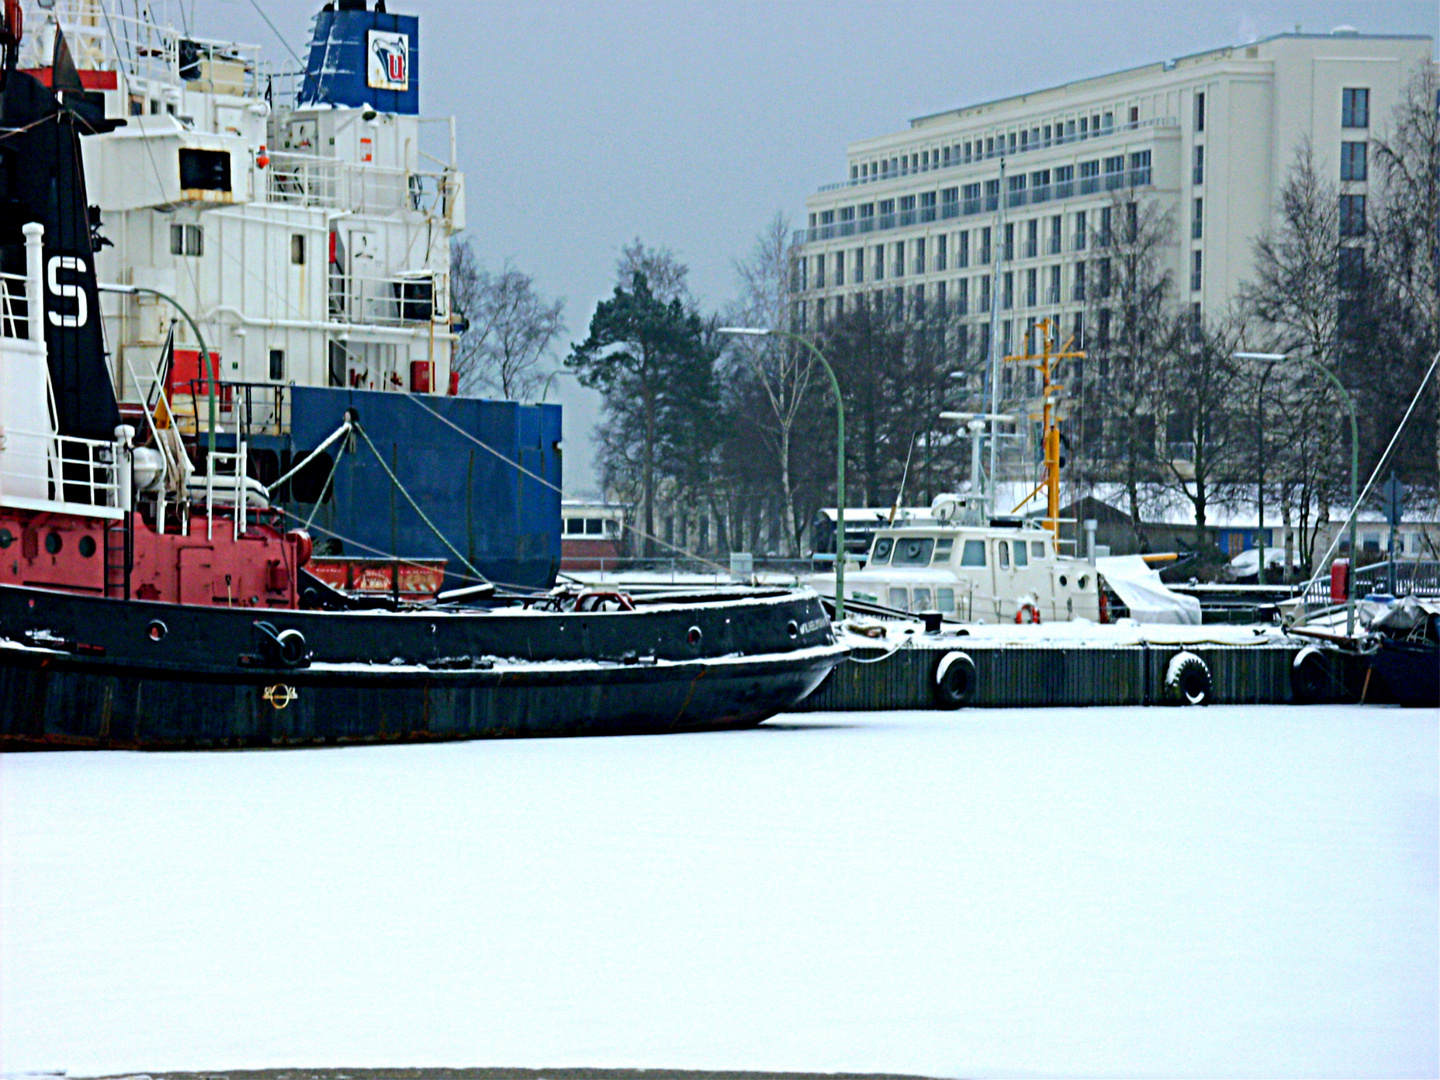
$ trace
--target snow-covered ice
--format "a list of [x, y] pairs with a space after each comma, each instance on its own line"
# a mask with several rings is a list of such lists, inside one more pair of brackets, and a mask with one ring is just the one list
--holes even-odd
[[734, 733], [241, 753], [5, 755], [0, 774], [0, 1071], [52, 1068], [74, 1073], [308, 1065], [567, 1065], [917, 1072], [937, 1076], [1436, 1076], [1440, 1069], [1437, 717], [1432, 711], [1370, 708], [1210, 708], [805, 715]]

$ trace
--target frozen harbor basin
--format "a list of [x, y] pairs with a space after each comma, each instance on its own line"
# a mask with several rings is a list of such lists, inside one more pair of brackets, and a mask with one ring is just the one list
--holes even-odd
[[1276, 706], [824, 714], [780, 718], [754, 731], [650, 737], [516, 741], [270, 752], [28, 754], [0, 758], [0, 1072], [65, 1068], [71, 1074], [337, 1066], [560, 1066], [911, 1073], [930, 1076], [1433, 1077], [1440, 1073], [1440, 904], [1437, 716], [1431, 710]]

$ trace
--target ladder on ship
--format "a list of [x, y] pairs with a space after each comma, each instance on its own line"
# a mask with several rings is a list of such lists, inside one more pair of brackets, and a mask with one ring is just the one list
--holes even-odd
[[128, 512], [120, 521], [107, 523], [104, 532], [104, 594], [107, 598], [130, 599], [130, 573], [133, 566], [133, 530], [131, 517]]

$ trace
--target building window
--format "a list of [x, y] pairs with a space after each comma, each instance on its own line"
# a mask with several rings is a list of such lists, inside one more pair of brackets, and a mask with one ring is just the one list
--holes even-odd
[[1075, 215], [1075, 229], [1074, 250], [1081, 251], [1086, 249], [1088, 241], [1087, 228], [1087, 215], [1085, 211], [1078, 211]]
[[1038, 253], [1038, 219], [1031, 219], [1026, 224], [1025, 257], [1030, 258], [1036, 257]]
[[1050, 281], [1046, 299], [1048, 303], [1054, 304], [1060, 302], [1061, 286], [1061, 269], [1058, 263], [1049, 267], [1049, 277]]
[[815, 288], [823, 288], [826, 286], [825, 263], [825, 254], [820, 254], [815, 257]]
[[1063, 219], [1061, 215], [1054, 215], [1050, 221], [1050, 234], [1047, 245], [1047, 253], [1051, 255], [1059, 255], [1062, 250]]
[[1342, 128], [1368, 128], [1368, 88], [1344, 88], [1342, 92]]
[[1014, 223], [1006, 223], [1004, 227], [1004, 241], [1001, 259], [1005, 261], [1013, 261], [1015, 250], [1015, 227]]
[[1367, 180], [1367, 142], [1348, 142], [1341, 143], [1340, 172], [1340, 180], [1362, 182]]
[[198, 257], [203, 256], [204, 247], [202, 226], [190, 224], [171, 224], [170, 229], [170, 254], [175, 255]]
[[1204, 181], [1204, 146], [1195, 146], [1193, 149], [1193, 158], [1192, 181], [1193, 185], [1202, 185]]
[[1205, 131], [1205, 117], [1206, 95], [1203, 91], [1195, 93], [1194, 118], [1194, 125], [1196, 133]]
[[894, 249], [893, 276], [898, 278], [903, 277], [905, 272], [904, 261], [904, 241], [895, 242]]
[[1203, 258], [1202, 251], [1196, 249], [1192, 254], [1191, 279], [1190, 286], [1192, 291], [1200, 291], [1202, 284]]
[[1112, 215], [1113, 207], [1106, 206], [1101, 209], [1099, 231], [1097, 239], [1097, 246], [1108, 247], [1112, 241]]
[[944, 317], [947, 313], [948, 288], [946, 281], [939, 281], [936, 286], [936, 311], [939, 316]]
[[968, 315], [968, 278], [960, 278], [957, 283], [956, 306], [956, 315]]
[[969, 267], [969, 230], [962, 230], [957, 234], [956, 255], [956, 268], [961, 269]]
[[280, 349], [269, 349], [269, 380], [277, 382], [284, 381], [284, 351]]
[[1006, 271], [1003, 276], [1003, 293], [1002, 310], [1011, 310], [1014, 305], [1014, 275], [1013, 271]]
[[845, 271], [845, 256], [843, 251], [838, 251], [833, 254], [834, 268], [834, 285], [841, 286], [844, 284]]
[[1079, 191], [1081, 195], [1096, 193], [1100, 190], [1099, 172], [1100, 162], [1096, 160], [1079, 162], [1080, 176]]
[[1025, 300], [1027, 308], [1036, 306], [1038, 299], [1038, 271], [1034, 268], [1026, 270], [1026, 285]]
[[1356, 237], [1365, 235], [1366, 230], [1365, 209], [1366, 196], [1346, 194], [1340, 196], [1340, 234], [1345, 237]]
[[1072, 300], [1083, 302], [1086, 298], [1086, 261], [1079, 260], [1074, 264], [1073, 279], [1073, 289]]
[[1192, 226], [1192, 239], [1198, 240], [1202, 238], [1203, 228], [1203, 199], [1197, 196], [1193, 201]]
[[1124, 185], [1124, 175], [1125, 159], [1123, 155], [1115, 155], [1104, 159], [1105, 185], [1106, 190], [1115, 190]]
[[978, 260], [979, 264], [986, 265], [991, 261], [992, 231], [991, 227], [987, 226], [980, 229], [980, 240]]
[[885, 275], [884, 252], [884, 244], [876, 246], [874, 250], [874, 270], [873, 279], [877, 281], [884, 279]]
[[1342, 289], [1353, 289], [1361, 287], [1364, 282], [1365, 272], [1364, 249], [1359, 247], [1344, 247], [1339, 250], [1338, 283]]
[[1112, 280], [1111, 261], [1108, 257], [1097, 260], [1098, 277], [1097, 292], [1099, 297], [1104, 298], [1110, 296]]
[[982, 313], [988, 313], [991, 308], [991, 280], [988, 276], [977, 279], [980, 281], [980, 292], [979, 311]]
[[855, 284], [863, 283], [864, 279], [864, 248], [856, 248], [854, 253], [852, 277]]

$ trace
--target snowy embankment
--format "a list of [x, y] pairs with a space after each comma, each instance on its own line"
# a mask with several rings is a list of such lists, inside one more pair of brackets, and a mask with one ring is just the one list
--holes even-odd
[[285, 752], [6, 755], [0, 766], [0, 1070], [67, 1069], [72, 1073], [306, 1065], [563, 1065], [895, 1071], [935, 1075], [1436, 1076], [1440, 973], [1437, 963], [1437, 716], [1423, 710], [1247, 708], [853, 713], [782, 719], [750, 732], [649, 737], [518, 741]]

